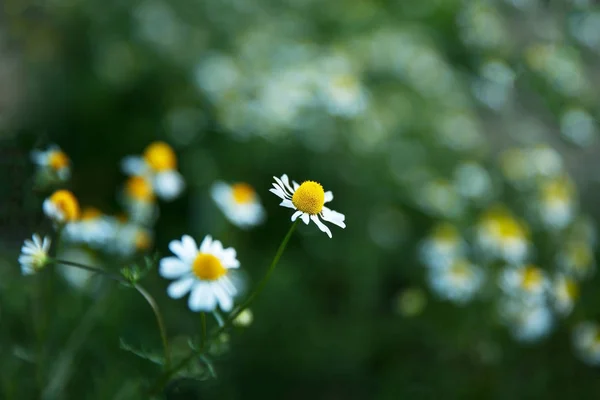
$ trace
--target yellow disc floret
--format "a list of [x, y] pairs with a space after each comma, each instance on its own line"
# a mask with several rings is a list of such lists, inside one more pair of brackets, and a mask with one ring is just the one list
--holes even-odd
[[61, 213], [63, 216], [65, 222], [73, 221], [79, 219], [80, 211], [79, 204], [75, 196], [70, 191], [66, 190], [58, 190], [51, 195], [50, 200]]
[[163, 142], [152, 142], [146, 149], [144, 153], [144, 159], [153, 170], [158, 172], [168, 170], [174, 170], [177, 166], [177, 159], [174, 151], [169, 145]]
[[102, 216], [102, 212], [96, 208], [92, 207], [86, 207], [82, 210], [80, 219], [83, 220], [94, 220], [99, 218]]
[[154, 194], [152, 186], [148, 180], [142, 177], [138, 176], [134, 176], [129, 179], [126, 184], [126, 192], [129, 197], [136, 200], [145, 201], [150, 201], [154, 199]]
[[57, 171], [69, 166], [69, 159], [67, 155], [63, 152], [59, 150], [55, 150], [50, 152], [48, 156], [48, 164], [53, 170]]
[[211, 254], [205, 253], [199, 253], [196, 257], [193, 263], [192, 268], [193, 273], [201, 280], [212, 281], [216, 280], [220, 278], [226, 274], [226, 269], [217, 257]]
[[319, 183], [312, 181], [304, 181], [294, 193], [292, 199], [292, 203], [298, 210], [308, 214], [315, 215], [320, 213], [323, 208], [325, 199], [325, 195], [323, 187]]
[[543, 275], [542, 271], [538, 268], [534, 266], [530, 265], [531, 266], [527, 266], [523, 272], [522, 282], [522, 286], [527, 290], [533, 290], [538, 287], [542, 283], [543, 279]]
[[135, 248], [140, 251], [146, 250], [150, 248], [152, 243], [152, 240], [150, 236], [147, 232], [143, 231], [140, 231], [136, 233], [134, 243], [135, 241]]
[[232, 191], [232, 195], [235, 203], [242, 204], [246, 204], [251, 202], [255, 197], [255, 192], [252, 186], [248, 184], [244, 183], [237, 183], [231, 186]]

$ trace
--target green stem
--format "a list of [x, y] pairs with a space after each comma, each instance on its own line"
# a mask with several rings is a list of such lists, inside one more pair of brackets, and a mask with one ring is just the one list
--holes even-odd
[[[229, 315], [223, 325], [209, 335], [211, 339], [217, 337], [227, 329], [238, 315], [250, 306], [258, 294], [261, 293], [275, 269], [286, 248], [288, 243], [300, 220], [300, 218], [293, 223], [280, 245], [265, 275], [254, 290], [242, 305]], [[197, 351], [191, 353], [172, 369], [166, 372], [163, 377], [151, 391], [151, 394], [156, 394], [163, 389], [173, 375], [182, 369], [196, 356], [202, 355], [206, 343], [205, 320], [205, 316], [202, 312], [202, 317], [204, 318], [201, 348]]]
[[156, 318], [165, 354], [165, 368], [167, 371], [170, 367], [170, 353], [167, 333], [163, 318], [157, 303], [151, 295], [139, 284], [131, 282], [120, 275], [102, 269], [71, 261], [54, 259], [50, 261], [59, 264], [61, 264], [78, 268], [103, 275], [111, 279], [131, 286], [139, 292], [150, 306]]

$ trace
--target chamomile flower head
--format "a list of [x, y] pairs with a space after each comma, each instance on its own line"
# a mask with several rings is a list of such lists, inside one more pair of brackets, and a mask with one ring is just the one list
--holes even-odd
[[21, 254], [18, 260], [21, 266], [21, 271], [23, 275], [31, 275], [42, 269], [48, 262], [48, 253], [50, 249], [51, 241], [49, 237], [44, 237], [42, 241], [41, 237], [37, 234], [34, 234], [31, 240], [26, 239], [21, 249]]
[[503, 260], [511, 264], [520, 264], [524, 262], [528, 255], [530, 245], [528, 239], [528, 230], [526, 226], [515, 218], [506, 210], [499, 207], [495, 207], [486, 212], [482, 217], [476, 227], [476, 241], [479, 251], [488, 258]]
[[240, 228], [249, 228], [257, 225], [263, 222], [265, 218], [265, 211], [256, 192], [252, 186], [246, 183], [237, 183], [230, 185], [223, 182], [216, 182], [211, 189], [211, 195], [213, 199], [229, 221]]
[[120, 224], [114, 238], [113, 251], [117, 254], [124, 257], [130, 257], [136, 254], [147, 252], [152, 247], [154, 239], [151, 231], [140, 225], [130, 221]]
[[63, 233], [65, 239], [71, 243], [84, 244], [94, 248], [104, 245], [114, 233], [114, 224], [111, 223], [110, 219], [99, 210], [93, 207], [86, 207], [82, 209], [80, 217], [77, 221], [67, 224]]
[[579, 288], [578, 284], [574, 278], [561, 274], [556, 277], [553, 283], [552, 290], [554, 309], [560, 314], [565, 316], [571, 313], [579, 296]]
[[574, 218], [576, 213], [575, 188], [572, 182], [566, 177], [552, 179], [544, 182], [539, 189], [539, 203], [537, 207], [540, 219], [548, 228], [561, 229], [567, 226]]
[[65, 181], [69, 179], [71, 175], [71, 163], [69, 158], [57, 145], [52, 145], [45, 151], [36, 150], [32, 151], [31, 156], [34, 163], [39, 166], [41, 170], [54, 176], [60, 181]]
[[185, 183], [182, 176], [177, 170], [177, 157], [173, 149], [167, 144], [163, 142], [152, 142], [145, 150], [142, 156], [129, 156], [124, 159], [122, 163], [122, 169], [126, 174], [134, 176], [143, 176], [148, 178], [152, 185], [153, 192], [160, 198], [168, 201], [174, 199], [179, 196], [185, 187]]
[[63, 224], [75, 221], [79, 218], [80, 212], [79, 203], [73, 193], [67, 190], [58, 190], [43, 202], [43, 209], [46, 216], [55, 222]]
[[544, 303], [551, 287], [550, 281], [546, 273], [540, 268], [534, 265], [527, 265], [520, 268], [512, 267], [508, 267], [501, 271], [499, 284], [500, 288], [508, 295], [519, 298], [528, 303]]
[[538, 304], [522, 302], [521, 299], [509, 297], [501, 299], [499, 306], [499, 314], [502, 321], [510, 330], [513, 337], [518, 340], [524, 342], [535, 342], [547, 336], [552, 330], [554, 323], [554, 318], [550, 309], [544, 304]]
[[579, 279], [584, 279], [590, 277], [595, 270], [595, 262], [593, 248], [586, 241], [580, 240], [570, 240], [563, 244], [556, 257], [557, 264], [562, 272]]
[[161, 259], [159, 267], [159, 273], [162, 277], [176, 280], [167, 287], [167, 293], [171, 298], [178, 299], [189, 293], [188, 307], [195, 312], [203, 311], [208, 312], [213, 311], [218, 307], [225, 312], [232, 311], [234, 299], [241, 291], [241, 282], [235, 274], [235, 270], [239, 268], [240, 264], [236, 257], [236, 251], [232, 248], [224, 248], [219, 240], [213, 240], [211, 236], [206, 236], [199, 247], [191, 236], [184, 235], [180, 241], [176, 240], [170, 242], [169, 249], [176, 255]]
[[293, 209], [297, 211], [291, 216], [292, 222], [299, 218], [307, 225], [311, 219], [323, 233], [324, 231], [331, 239], [332, 235], [330, 230], [321, 220], [332, 223], [342, 228], [346, 228], [344, 215], [328, 208], [324, 205], [333, 200], [333, 195], [331, 191], [325, 192], [323, 188], [319, 183], [312, 181], [306, 181], [300, 184], [294, 181], [290, 184], [289, 177], [285, 174], [280, 178], [274, 177], [275, 181], [270, 191], [282, 199], [281, 206]]
[[581, 323], [576, 326], [573, 332], [573, 345], [578, 356], [582, 361], [589, 365], [595, 366], [600, 365], [600, 325], [594, 322], [587, 321]]
[[135, 222], [148, 225], [154, 222], [158, 214], [158, 208], [155, 201], [155, 197], [153, 187], [151, 181], [145, 176], [131, 176], [126, 182], [122, 197], [124, 205], [130, 218]]
[[441, 223], [434, 227], [432, 232], [422, 243], [420, 247], [420, 257], [422, 262], [429, 268], [442, 268], [447, 267], [458, 258], [464, 255], [467, 249], [467, 246], [460, 233], [456, 227], [449, 223]]
[[429, 283], [432, 289], [440, 298], [451, 301], [458, 304], [464, 304], [470, 301], [478, 292], [484, 281], [485, 275], [483, 270], [478, 266], [471, 264], [468, 260], [462, 259], [458, 259], [446, 268], [432, 269], [429, 272]]

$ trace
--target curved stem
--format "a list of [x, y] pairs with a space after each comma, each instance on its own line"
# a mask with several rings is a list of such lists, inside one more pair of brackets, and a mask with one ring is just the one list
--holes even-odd
[[75, 262], [65, 260], [55, 259], [49, 260], [56, 264], [61, 264], [78, 268], [103, 275], [113, 280], [129, 284], [130, 282], [120, 275], [95, 267], [93, 267]]
[[151, 307], [156, 318], [160, 334], [164, 349], [165, 357], [165, 370], [169, 370], [171, 361], [170, 360], [170, 353], [167, 333], [163, 318], [158, 305], [155, 300], [143, 287], [136, 283], [134, 283], [133, 286], [144, 298]]

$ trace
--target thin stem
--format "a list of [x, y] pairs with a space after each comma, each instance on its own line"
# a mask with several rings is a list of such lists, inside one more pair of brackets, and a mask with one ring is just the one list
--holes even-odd
[[170, 358], [170, 354], [168, 338], [163, 318], [158, 305], [155, 300], [143, 287], [136, 283], [134, 283], [133, 286], [144, 298], [151, 307], [156, 318], [158, 327], [160, 332], [161, 339], [163, 344], [165, 356], [165, 370], [169, 370], [171, 362]]
[[78, 268], [103, 275], [113, 280], [129, 284], [130, 282], [126, 279], [120, 275], [98, 268], [89, 266], [75, 262], [65, 260], [55, 259], [51, 261], [57, 264], [61, 264]]
[[[290, 239], [300, 220], [300, 218], [293, 223], [280, 245], [265, 275], [259, 283], [254, 291], [250, 295], [243, 304], [230, 314], [222, 326], [221, 326], [210, 335], [210, 339], [217, 337], [227, 329], [231, 325], [233, 321], [239, 314], [250, 306], [258, 294], [262, 292], [285, 250]], [[201, 347], [198, 351], [194, 351], [191, 353], [172, 369], [164, 374], [164, 376], [154, 387], [151, 391], [151, 394], [157, 394], [167, 384], [169, 379], [176, 373], [183, 368], [196, 356], [202, 355], [206, 343], [205, 320], [205, 316], [202, 312], [203, 323], [203, 327]]]

